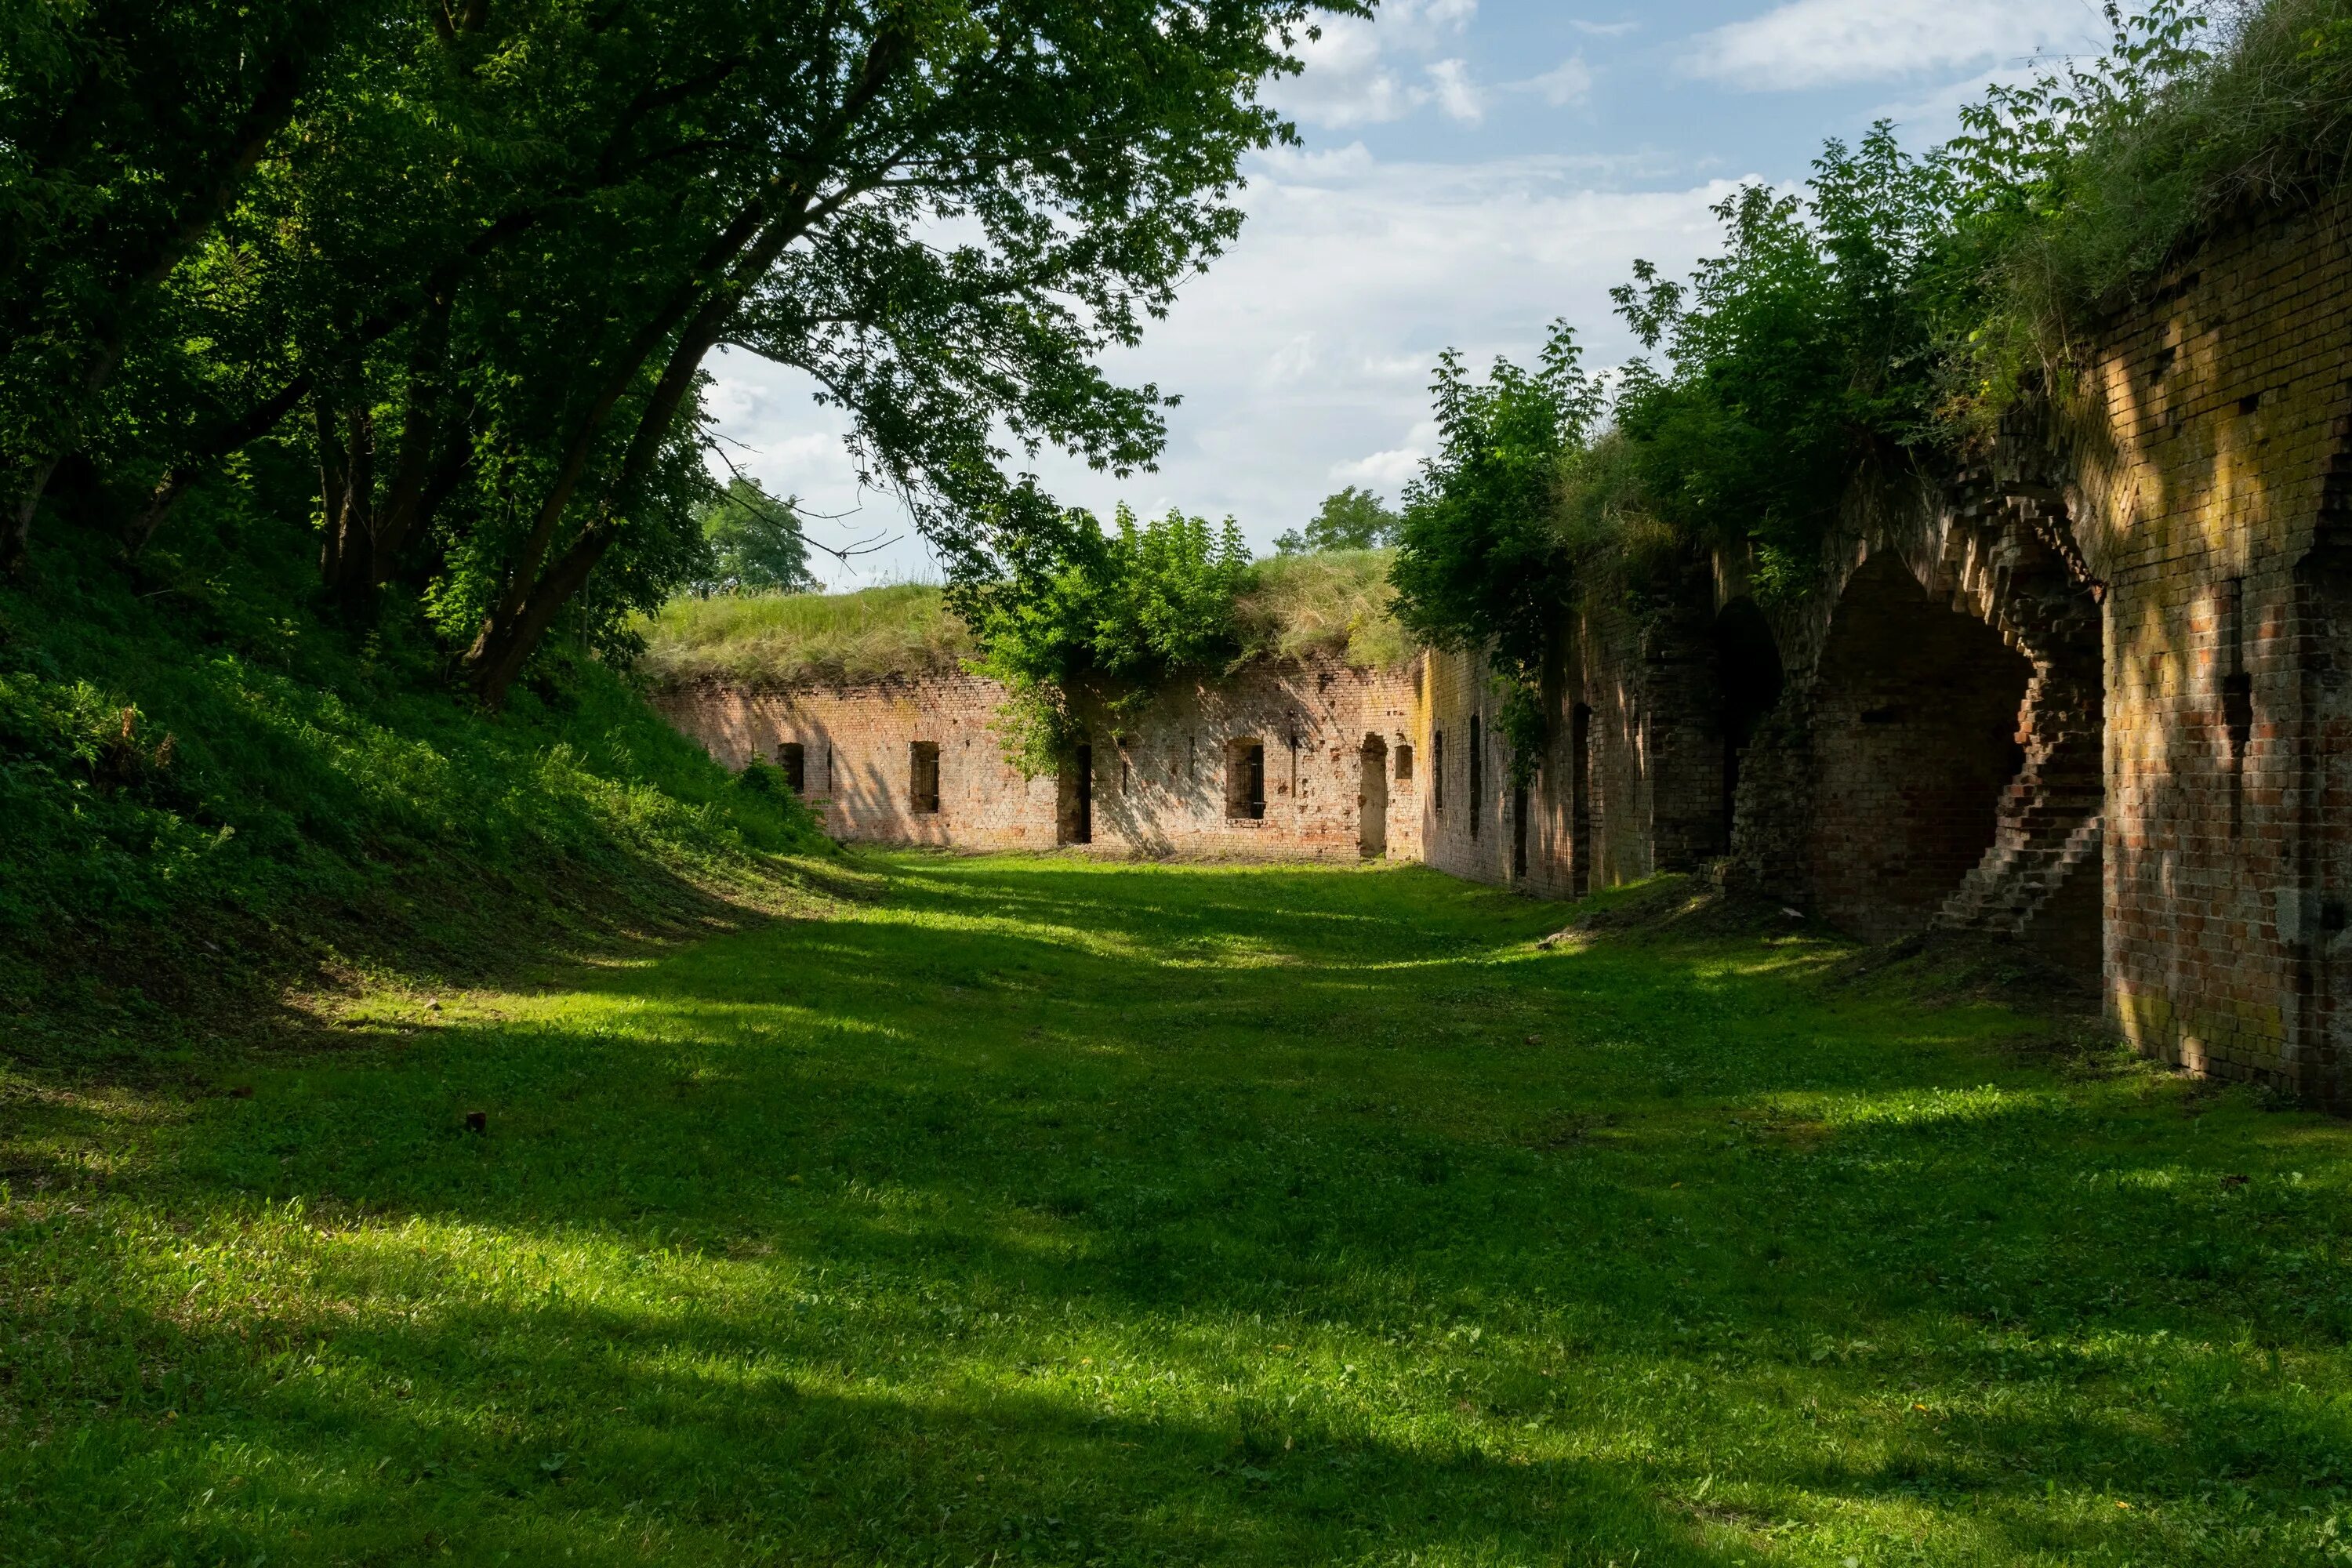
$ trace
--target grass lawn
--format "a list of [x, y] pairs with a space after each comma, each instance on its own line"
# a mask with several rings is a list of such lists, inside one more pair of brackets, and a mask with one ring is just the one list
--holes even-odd
[[2352, 1561], [2351, 1128], [2052, 1044], [2062, 1025], [1973, 1003], [1922, 1006], [1900, 970], [1855, 980], [1833, 942], [1687, 921], [1536, 949], [1566, 912], [1413, 869], [1236, 869], [906, 856], [866, 858], [876, 887], [827, 914], [461, 995], [371, 994], [344, 1004], [335, 1037], [127, 1082], [0, 1076], [0, 1563], [2287, 1563]]

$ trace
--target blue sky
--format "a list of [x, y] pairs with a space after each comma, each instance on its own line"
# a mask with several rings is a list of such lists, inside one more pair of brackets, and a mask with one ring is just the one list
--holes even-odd
[[[1538, 0], [1384, 0], [1374, 23], [1339, 23], [1308, 49], [1306, 74], [1275, 89], [1306, 142], [1252, 163], [1244, 235], [1136, 349], [1108, 361], [1113, 374], [1182, 394], [1159, 470], [1118, 480], [1048, 453], [1037, 469], [1056, 496], [1107, 515], [1115, 501], [1236, 519], [1261, 550], [1343, 483], [1366, 484], [1392, 499], [1431, 442], [1425, 386], [1441, 349], [1528, 356], [1554, 316], [1576, 323], [1594, 364], [1614, 363], [1633, 350], [1605, 297], [1641, 256], [1679, 273], [1711, 248], [1717, 228], [1706, 209], [1742, 181], [1798, 181], [1826, 136], [1853, 137], [1883, 116], [1921, 148], [1950, 133], [1958, 108], [1995, 79], [2029, 73], [2037, 57], [2097, 50], [2104, 26], [2092, 0], [1703, 0], [1611, 6]], [[736, 353], [715, 360], [712, 408], [739, 466], [821, 512], [851, 514], [811, 531], [825, 541], [893, 540], [848, 571], [819, 557], [820, 574], [837, 588], [937, 574], [892, 498], [856, 490], [835, 413], [813, 405], [805, 378]]]

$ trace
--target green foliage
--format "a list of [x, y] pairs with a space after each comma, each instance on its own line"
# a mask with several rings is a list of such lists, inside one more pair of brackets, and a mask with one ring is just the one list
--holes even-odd
[[1118, 706], [1137, 702], [1176, 674], [1221, 667], [1239, 651], [1234, 604], [1250, 576], [1250, 555], [1232, 518], [1220, 528], [1176, 510], [1144, 525], [1121, 503], [1111, 534], [1084, 511], [1062, 511], [1002, 535], [1018, 544], [1009, 556], [967, 573], [950, 587], [950, 602], [969, 626], [982, 655], [973, 668], [1004, 683], [1010, 694], [1003, 722], [1006, 756], [1032, 776], [1053, 770], [1077, 739], [1071, 699], [1082, 693]]
[[1524, 1564], [2276, 1567], [2343, 1562], [2352, 1451], [2352, 1127], [2074, 1044], [2090, 1021], [1916, 997], [1927, 977], [1843, 971], [1842, 948], [1784, 921], [1641, 922], [1634, 910], [1687, 904], [1687, 883], [1597, 900], [1627, 931], [1536, 951], [1563, 910], [1417, 868], [1185, 868], [908, 854], [870, 858], [866, 896], [627, 963], [530, 967], [462, 993], [384, 984], [325, 1000], [331, 1036], [273, 1029], [250, 1054], [208, 1053], [154, 1088], [0, 1077], [0, 1562], [154, 1563], [902, 1563]]
[[1499, 726], [1511, 743], [1515, 775], [1531, 775], [1548, 729], [1540, 696], [1543, 677], [1554, 659], [1558, 616], [1571, 590], [1575, 561], [1553, 519], [1560, 485], [1602, 411], [1602, 387], [1580, 370], [1573, 332], [1557, 322], [1535, 368], [1527, 371], [1499, 357], [1485, 383], [1474, 383], [1456, 352], [1442, 356], [1433, 387], [1440, 447], [1407, 490], [1401, 540], [1391, 574], [1397, 618], [1410, 634], [1438, 648], [1486, 651], [1504, 696]]
[[751, 593], [813, 594], [823, 588], [808, 566], [809, 546], [802, 532], [793, 500], [772, 498], [756, 479], [736, 473], [721, 491], [702, 505], [697, 515], [710, 554], [709, 577], [695, 587], [702, 596]]
[[712, 679], [760, 689], [815, 682], [848, 682], [957, 670], [975, 651], [969, 631], [937, 586], [908, 583], [834, 595], [751, 595], [676, 599], [642, 627], [650, 647], [637, 667], [662, 686], [678, 687]]
[[1699, 548], [1755, 552], [1764, 584], [1801, 587], [1815, 571], [1822, 540], [1855, 471], [1867, 465], [1890, 463], [1928, 430], [1937, 385], [1928, 301], [1920, 284], [1949, 215], [1949, 183], [1941, 163], [1908, 157], [1882, 121], [1854, 148], [1827, 143], [1802, 195], [1746, 186], [1714, 209], [1726, 228], [1724, 252], [1702, 263], [1687, 289], [1637, 262], [1634, 281], [1612, 291], [1620, 310], [1646, 348], [1664, 350], [1663, 371], [1638, 361], [1624, 373], [1614, 408], [1631, 464], [1651, 513]]
[[2078, 351], [2105, 320], [2216, 222], [2307, 202], [2341, 186], [2352, 163], [2352, 7], [2343, 0], [2279, 0], [2224, 8], [2218, 25], [2179, 0], [2159, 0], [2139, 15], [2109, 14], [2113, 45], [2100, 60], [1994, 90], [1963, 112], [1963, 132], [1945, 153], [1961, 194], [1955, 240], [1979, 289], [1954, 324], [1953, 418], [1966, 429], [1979, 429], [2031, 382], [2063, 392]]
[[1287, 531], [1276, 540], [1277, 553], [1284, 556], [1339, 551], [1369, 551], [1394, 545], [1402, 521], [1374, 492], [1349, 486], [1327, 497], [1316, 515], [1304, 531]]
[[[704, 558], [702, 363], [722, 342], [804, 371], [845, 416], [863, 477], [899, 491], [943, 552], [986, 552], [985, 518], [1006, 515], [1007, 462], [1053, 445], [1116, 472], [1149, 462], [1163, 438], [1159, 389], [1115, 385], [1099, 367], [1238, 233], [1241, 160], [1293, 132], [1260, 98], [1321, 14], [1365, 15], [1360, 0], [625, 0], [593, 6], [317, 0], [246, 5], [100, 0], [76, 6], [16, 6], [0, 28], [0, 568], [18, 564], [36, 520], [96, 523], [140, 551], [187, 498], [261, 442], [308, 447], [308, 490], [275, 503], [316, 512], [324, 580], [345, 619], [364, 626], [384, 595], [425, 605], [477, 691], [495, 705], [547, 642], [627, 656], [632, 621], [696, 578]], [[769, 540], [745, 565], [789, 586]]]

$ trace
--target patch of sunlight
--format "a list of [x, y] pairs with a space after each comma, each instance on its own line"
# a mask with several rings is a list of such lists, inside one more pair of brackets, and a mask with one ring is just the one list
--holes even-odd
[[2073, 1109], [2064, 1092], [2055, 1089], [2008, 1089], [1989, 1084], [1965, 1089], [1927, 1086], [1883, 1090], [1791, 1091], [1759, 1097], [1759, 1103], [1776, 1113], [1811, 1119], [1833, 1128], [1888, 1127], [1916, 1128], [1986, 1122], [2022, 1114], [2046, 1115]]

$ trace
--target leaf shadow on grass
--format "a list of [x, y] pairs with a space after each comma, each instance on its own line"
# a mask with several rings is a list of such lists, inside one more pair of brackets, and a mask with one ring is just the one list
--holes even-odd
[[[152, 1305], [153, 1233], [122, 1244], [63, 1216], [0, 1257], [83, 1244], [103, 1285], [18, 1308], [18, 1344], [54, 1343], [75, 1368], [18, 1375], [7, 1395], [103, 1457], [26, 1464], [25, 1492], [102, 1504], [215, 1486], [232, 1436], [313, 1476], [421, 1453], [408, 1542], [483, 1530], [581, 1546], [619, 1523], [820, 1557], [901, 1559], [930, 1542], [1060, 1559], [1295, 1561], [1425, 1551], [1444, 1561], [1509, 1561], [1590, 1543], [1597, 1560], [1736, 1561], [1788, 1515], [1833, 1521], [1850, 1506], [1914, 1510], [1998, 1562], [2113, 1547], [2116, 1523], [2042, 1509], [2043, 1488], [2132, 1488], [2184, 1508], [2216, 1476], [2274, 1500], [2352, 1473], [2344, 1418], [2291, 1390], [2297, 1365], [2338, 1373], [2352, 1272], [2284, 1164], [2342, 1161], [2342, 1133], [2304, 1118], [2240, 1118], [2206, 1149], [2145, 1083], [2060, 1089], [1995, 1050], [1998, 1019], [1854, 996], [1797, 1006], [1789, 952], [1731, 942], [1526, 956], [1558, 914], [1412, 873], [1185, 873], [920, 859], [900, 866], [893, 900], [582, 975], [571, 1000], [270, 1069], [253, 1101], [209, 1103], [110, 1190], [236, 1252], [247, 1227], [284, 1292], [228, 1330], [184, 1330]], [[368, 1509], [314, 1479], [282, 1510], [227, 1510], [234, 1543], [299, 1556]], [[1178, 1373], [1190, 1404], [1157, 1407], [1148, 1381], [1090, 1395], [1070, 1363], [1104, 1347]], [[625, 1292], [639, 1264], [677, 1278], [625, 1310], [565, 1300], [567, 1288]], [[1299, 1405], [1284, 1406], [1276, 1351], [1320, 1356]], [[237, 1363], [251, 1343], [327, 1368], [254, 1378]], [[446, 1270], [546, 1277], [544, 1300], [495, 1279], [449, 1293]], [[561, 1489], [523, 1487], [551, 1450], [583, 1468]], [[1328, 1363], [1345, 1356], [1391, 1382], [1367, 1398]], [[1201, 962], [1221, 942], [1265, 961], [1223, 973]], [[961, 1475], [1020, 1476], [984, 1502]], [[2222, 1186], [2212, 1160], [2256, 1166], [2245, 1186]]]

